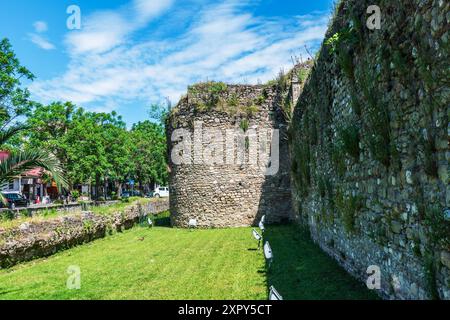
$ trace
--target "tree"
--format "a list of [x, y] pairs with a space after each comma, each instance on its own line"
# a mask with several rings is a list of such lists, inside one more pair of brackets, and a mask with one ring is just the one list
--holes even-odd
[[153, 123], [148, 121], [138, 123], [133, 126], [131, 131], [132, 135], [132, 158], [135, 166], [134, 171], [134, 178], [138, 181], [140, 186], [147, 185], [162, 184], [166, 184], [168, 179], [167, 169], [166, 148], [166, 142], [164, 130], [162, 125]]
[[[27, 89], [22, 89], [20, 79], [24, 77], [29, 80], [33, 80], [34, 76], [25, 67], [21, 66], [13, 51], [9, 42], [6, 38], [0, 41], [0, 146], [3, 150], [5, 145], [18, 134], [28, 129], [28, 127], [15, 121], [21, 116], [27, 114], [34, 104], [29, 98], [30, 95]], [[63, 170], [58, 159], [52, 154], [43, 150], [37, 149], [27, 151], [17, 150], [11, 152], [8, 156], [0, 161], [0, 185], [5, 184], [27, 171], [35, 168], [40, 167], [47, 171], [57, 183], [61, 187], [67, 187], [67, 182]], [[1, 201], [5, 201], [4, 197], [0, 192], [0, 197]]]
[[94, 183], [97, 197], [99, 196], [102, 182], [106, 189], [108, 182], [113, 183], [120, 196], [122, 183], [130, 173], [133, 164], [130, 158], [130, 135], [121, 117], [114, 112], [110, 113], [102, 113], [88, 112], [69, 103], [53, 103], [47, 106], [38, 105], [28, 117], [28, 123], [33, 129], [29, 132], [28, 143], [29, 147], [38, 147], [53, 151], [61, 161], [67, 169], [71, 189], [77, 185]]
[[114, 184], [117, 195], [121, 197], [122, 191], [122, 186], [125, 179], [131, 174], [133, 167], [133, 160], [131, 157], [131, 147], [130, 134], [126, 129], [126, 124], [123, 122], [121, 117], [115, 111], [109, 114], [103, 113], [97, 115], [101, 121], [102, 131], [102, 138], [105, 152], [107, 156], [107, 162], [106, 171], [104, 174], [104, 181], [106, 186], [108, 180]]
[[66, 135], [71, 128], [73, 114], [76, 108], [71, 102], [62, 103], [58, 101], [47, 106], [41, 105], [36, 105], [32, 112], [29, 112], [27, 122], [28, 125], [32, 130], [28, 132], [27, 148], [38, 148], [48, 150], [54, 154], [61, 162], [64, 167], [66, 167], [69, 160], [67, 153], [67, 146]]
[[30, 100], [30, 94], [28, 90], [21, 87], [21, 80], [24, 79], [32, 81], [35, 77], [29, 70], [20, 64], [20, 62], [17, 58], [8, 39], [5, 38], [0, 41], [0, 129], [4, 129], [15, 122], [19, 117], [27, 114], [35, 103]]
[[69, 177], [73, 184], [82, 184], [95, 182], [96, 197], [99, 198], [101, 180], [105, 173], [108, 167], [108, 161], [102, 136], [101, 118], [95, 113], [85, 112], [81, 107], [74, 112], [70, 130], [65, 135], [64, 139], [66, 146], [69, 160], [67, 166]]

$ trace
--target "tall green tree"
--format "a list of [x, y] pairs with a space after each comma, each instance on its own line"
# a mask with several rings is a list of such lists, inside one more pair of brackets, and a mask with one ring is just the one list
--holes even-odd
[[154, 123], [150, 121], [144, 121], [134, 125], [131, 131], [132, 137], [132, 158], [135, 166], [134, 171], [134, 178], [138, 181], [140, 186], [151, 186], [155, 184], [166, 184], [168, 180], [166, 150], [166, 140], [163, 125]]
[[[21, 79], [33, 80], [34, 76], [30, 71], [21, 65], [12, 49], [11, 45], [7, 39], [0, 40], [0, 147], [3, 151], [10, 141], [20, 133], [29, 128], [18, 121], [20, 117], [27, 114], [35, 104], [30, 98], [30, 94], [28, 90], [21, 87]], [[12, 150], [8, 156], [0, 161], [0, 185], [7, 183], [28, 170], [40, 167], [46, 170], [58, 184], [61, 187], [67, 187], [67, 182], [63, 169], [57, 157], [47, 151], [39, 149], [31, 149], [26, 151], [20, 150]], [[5, 201], [3, 196], [0, 192], [0, 200]]]
[[0, 129], [4, 129], [11, 125], [18, 120], [19, 117], [27, 114], [35, 103], [31, 100], [29, 90], [21, 87], [21, 81], [24, 80], [32, 81], [35, 77], [28, 69], [21, 65], [13, 50], [9, 40], [5, 38], [0, 41]]
[[102, 139], [107, 157], [107, 166], [106, 166], [103, 178], [105, 185], [109, 182], [114, 184], [116, 194], [121, 197], [123, 184], [127, 178], [132, 174], [134, 159], [131, 158], [131, 145], [130, 134], [126, 129], [126, 124], [116, 112], [97, 114], [101, 121], [102, 131]]
[[72, 127], [72, 120], [76, 107], [70, 102], [63, 103], [59, 102], [56, 102], [49, 105], [37, 105], [28, 115], [27, 123], [30, 129], [27, 141], [28, 148], [38, 148], [48, 150], [55, 154], [61, 162], [63, 166], [67, 166], [69, 160], [67, 152], [67, 146], [66, 135]]

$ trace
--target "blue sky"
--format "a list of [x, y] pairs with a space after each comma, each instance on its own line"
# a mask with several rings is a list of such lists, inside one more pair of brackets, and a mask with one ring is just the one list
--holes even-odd
[[[89, 110], [109, 112], [114, 110], [123, 115], [128, 124], [147, 119], [149, 105], [164, 101], [167, 96], [174, 104], [186, 90], [187, 85], [200, 81], [213, 80], [235, 83], [252, 83], [265, 82], [275, 77], [280, 68], [289, 69], [292, 65], [291, 56], [301, 56], [306, 60], [305, 44], [313, 53], [318, 49], [325, 33], [333, 0], [233, 0], [221, 1], [199, 0], [72, 0], [1, 0], [0, 36], [9, 38], [18, 57], [38, 78], [28, 85], [35, 100], [44, 103], [55, 101], [71, 101]], [[82, 30], [69, 30], [65, 24], [69, 16], [66, 11], [69, 5], [78, 5], [81, 10]]]

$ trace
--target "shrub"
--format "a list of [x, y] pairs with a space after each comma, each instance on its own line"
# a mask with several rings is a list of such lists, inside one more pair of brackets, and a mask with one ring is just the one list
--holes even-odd
[[250, 103], [248, 104], [247, 104], [244, 111], [247, 116], [250, 117], [257, 113], [259, 111], [259, 107], [256, 105]]
[[254, 102], [255, 104], [260, 106], [261, 105], [265, 103], [266, 99], [266, 98], [263, 93], [262, 95], [258, 96], [255, 100]]
[[3, 220], [13, 220], [15, 217], [15, 212], [11, 210], [7, 210], [0, 212], [0, 221]]
[[239, 104], [239, 100], [236, 94], [237, 93], [234, 93], [228, 98], [227, 103], [228, 105], [233, 107], [237, 107]]
[[78, 190], [74, 190], [71, 192], [71, 196], [75, 199], [78, 199], [80, 196], [80, 192]]

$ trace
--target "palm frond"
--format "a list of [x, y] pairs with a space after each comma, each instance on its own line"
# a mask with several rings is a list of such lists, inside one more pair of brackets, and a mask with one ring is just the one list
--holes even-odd
[[68, 188], [68, 183], [65, 177], [64, 172], [58, 159], [53, 155], [41, 150], [34, 150], [32, 151], [14, 152], [6, 159], [0, 161], [0, 184], [8, 182], [30, 170], [40, 167], [47, 171], [50, 174], [57, 184], [59, 188]]
[[22, 124], [19, 124], [0, 130], [0, 145], [4, 145], [8, 140], [14, 136], [19, 132], [25, 130], [29, 128], [28, 126]]

